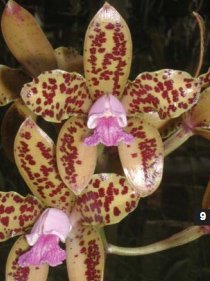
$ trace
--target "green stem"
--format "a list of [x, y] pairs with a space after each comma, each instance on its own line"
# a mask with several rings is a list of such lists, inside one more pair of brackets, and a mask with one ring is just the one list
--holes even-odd
[[169, 249], [186, 244], [195, 240], [206, 234], [208, 233], [206, 232], [205, 227], [197, 226], [192, 226], [180, 232], [175, 234], [168, 238], [161, 241], [144, 246], [138, 247], [129, 248], [123, 247], [119, 247], [111, 244], [107, 244], [107, 253], [112, 254], [127, 256], [136, 256], [150, 254], [162, 251]]
[[165, 141], [164, 142], [164, 155], [166, 156], [175, 150], [179, 147], [190, 138], [193, 134], [193, 132], [189, 129], [182, 125], [181, 125], [179, 129]]

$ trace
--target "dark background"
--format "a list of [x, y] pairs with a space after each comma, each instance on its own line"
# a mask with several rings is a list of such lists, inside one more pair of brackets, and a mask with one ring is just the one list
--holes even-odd
[[[136, 246], [145, 245], [165, 238], [193, 224], [194, 211], [201, 206], [202, 197], [209, 179], [210, 165], [210, 143], [198, 137], [192, 137], [188, 142], [165, 159], [165, 163], [163, 180], [158, 190], [153, 195], [146, 199], [142, 199], [138, 208], [118, 225], [107, 227], [107, 233], [109, 241], [115, 244], [123, 246]], [[205, 20], [206, 28], [206, 53], [202, 71], [206, 71], [210, 64], [210, 0], [190, 1], [184, 0], [117, 0], [108, 2], [117, 9], [127, 22], [133, 39], [133, 60], [130, 78], [134, 78], [139, 72], [157, 70], [164, 68], [171, 68], [189, 71], [193, 76], [196, 68], [199, 52], [199, 31], [192, 14], [193, 10], [199, 12]], [[171, 281], [175, 280], [184, 281], [210, 281], [210, 238], [206, 236], [194, 242], [181, 247], [150, 255], [139, 257], [108, 256], [106, 266], [105, 281]], [[83, 41], [86, 29], [90, 20], [105, 1], [95, 0], [81, 1], [71, 0], [26, 0], [17, 2], [30, 11], [36, 16], [54, 48], [61, 46], [70, 46], [76, 48], [82, 55]], [[16, 169], [5, 156], [0, 148], [0, 185], [3, 190], [15, 190], [23, 194], [27, 193], [26, 188]], [[9, 250], [15, 239], [0, 244], [0, 280], [4, 280], [5, 263]], [[18, 65], [0, 37], [0, 64], [5, 64], [9, 66], [14, 66]], [[67, 281], [65, 265], [52, 270], [48, 280]], [[0, 13], [3, 9], [4, 3], [0, 1]], [[1, 108], [2, 117], [7, 108]]]

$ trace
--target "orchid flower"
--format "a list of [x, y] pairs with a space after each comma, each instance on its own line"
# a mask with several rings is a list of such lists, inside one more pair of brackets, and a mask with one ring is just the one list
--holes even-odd
[[[21, 18], [27, 19], [29, 14], [15, 2], [10, 0], [6, 6], [2, 19], [2, 29], [5, 40], [10, 49], [16, 57], [35, 78], [30, 83], [26, 83], [22, 89], [21, 96], [27, 107], [37, 115], [43, 117], [46, 121], [57, 122], [68, 119], [64, 125], [58, 138], [57, 151], [57, 159], [59, 172], [66, 185], [77, 194], [81, 193], [90, 180], [95, 168], [97, 156], [96, 145], [101, 143], [107, 146], [118, 146], [119, 154], [125, 175], [130, 183], [141, 196], [147, 196], [156, 190], [162, 178], [163, 164], [163, 146], [158, 130], [149, 122], [150, 118], [164, 122], [169, 119], [178, 116], [190, 108], [197, 102], [201, 86], [200, 80], [185, 72], [169, 69], [139, 74], [133, 82], [128, 82], [132, 56], [132, 42], [129, 29], [125, 21], [113, 7], [107, 3], [101, 8], [90, 23], [86, 33], [84, 45], [84, 66], [85, 78], [76, 72], [63, 71], [58, 69], [45, 71], [38, 75], [41, 69], [53, 69], [54, 62], [52, 51], [49, 47], [49, 42], [43, 41], [43, 45], [48, 51], [39, 55], [39, 49], [37, 45], [32, 49], [35, 59], [31, 66], [27, 59], [30, 55], [30, 41], [25, 44], [23, 54], [17, 47], [22, 38], [22, 32], [20, 32]], [[31, 18], [29, 24], [25, 28], [26, 34], [33, 33], [36, 40], [37, 33], [41, 36], [40, 28], [31, 29], [34, 23]], [[47, 65], [43, 67], [41, 59], [46, 56], [46, 61]], [[11, 28], [16, 35], [14, 40], [10, 32]], [[150, 117], [144, 118], [145, 114]]]
[[[56, 163], [54, 143], [49, 137], [31, 118], [27, 118], [22, 124], [15, 139], [15, 160], [21, 175], [34, 195], [22, 196], [14, 192], [0, 192], [0, 239], [3, 241], [18, 235], [22, 235], [15, 243], [9, 255], [7, 263], [6, 276], [7, 280], [24, 281], [37, 280], [37, 275], [40, 281], [47, 279], [49, 265], [55, 266], [61, 263], [66, 259], [69, 279], [73, 281], [103, 280], [105, 253], [104, 243], [100, 233], [100, 228], [109, 224], [117, 223], [134, 210], [138, 203], [139, 197], [123, 176], [112, 174], [99, 174], [93, 175], [85, 191], [76, 198], [75, 196], [63, 182], [59, 175]], [[61, 249], [58, 244], [60, 241], [66, 244], [66, 250]]]

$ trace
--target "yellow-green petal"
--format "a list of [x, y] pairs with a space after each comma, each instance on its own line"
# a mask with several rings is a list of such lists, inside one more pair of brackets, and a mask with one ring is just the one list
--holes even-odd
[[81, 214], [82, 219], [81, 220], [83, 224], [98, 225], [102, 226], [117, 223], [120, 221], [136, 208], [138, 204], [139, 200], [139, 196], [129, 184], [125, 177], [115, 174], [97, 174], [93, 175], [90, 182], [87, 187], [79, 197], [78, 195], [75, 207], [77, 211]]
[[105, 94], [111, 94], [117, 96], [121, 94], [127, 81], [130, 70], [132, 54], [132, 43], [129, 29], [125, 21], [113, 7], [107, 3], [105, 3], [92, 20], [89, 25], [86, 33], [84, 47], [84, 62], [85, 76], [87, 81], [87, 85], [93, 99], [95, 99]]
[[105, 260], [105, 253], [104, 249], [103, 242], [97, 230], [90, 226], [82, 226], [76, 225], [78, 226], [74, 227], [70, 233], [69, 237], [66, 242], [67, 262], [67, 268], [68, 272], [69, 280], [74, 281], [103, 281], [104, 270]]
[[86, 146], [83, 142], [88, 133], [88, 130], [86, 124], [86, 120], [82, 118], [76, 117], [72, 117], [66, 121], [60, 131], [58, 138], [56, 149], [57, 163], [59, 172], [62, 179], [69, 188], [76, 194], [80, 194], [87, 185], [91, 178], [94, 172], [97, 158], [97, 146]]
[[59, 175], [57, 168], [55, 156], [55, 146], [53, 142], [49, 137], [32, 119], [28, 118], [22, 124], [17, 134], [14, 147], [15, 155], [15, 160], [20, 173], [34, 195], [40, 199], [47, 207], [53, 207], [61, 209], [67, 212], [70, 211], [74, 203], [74, 195], [64, 184]]
[[43, 210], [43, 206], [39, 200], [31, 195], [27, 195], [26, 197], [22, 196], [15, 192], [0, 192], [0, 241], [3, 241], [15, 236], [22, 234], [28, 228], [32, 226]]
[[143, 197], [147, 196], [154, 192], [158, 187], [162, 178], [164, 154], [163, 153], [163, 144], [159, 133], [155, 127], [147, 123], [139, 118], [128, 118], [128, 124], [125, 131], [134, 136], [134, 140], [128, 145], [121, 142], [118, 147], [119, 153], [120, 158], [125, 175], [129, 182], [138, 193]]
[[70, 73], [65, 71], [59, 70], [53, 70], [44, 72], [34, 79], [29, 83], [25, 84], [21, 91], [21, 96], [25, 103], [34, 113], [43, 117], [46, 121], [55, 122], [60, 122], [65, 119], [72, 115], [75, 115], [87, 113], [92, 103], [86, 86], [84, 78], [78, 73]]
[[46, 264], [34, 267], [35, 266], [27, 267], [23, 267], [23, 268], [18, 265], [18, 259], [21, 254], [27, 250], [29, 246], [28, 245], [24, 237], [25, 236], [21, 236], [15, 243], [12, 248], [10, 252], [7, 260], [6, 269], [6, 281], [46, 281], [48, 276], [49, 266]]
[[174, 118], [180, 116], [184, 112], [188, 110], [197, 102], [200, 95], [200, 91], [201, 87], [200, 84], [199, 79], [193, 77], [186, 72], [176, 70], [168, 69], [165, 69], [154, 72], [146, 72], [139, 74], [133, 82], [128, 83], [123, 94], [122, 102], [128, 114], [146, 113], [153, 112], [158, 112], [161, 119]]
[[35, 77], [43, 71], [57, 68], [57, 65], [53, 49], [51, 45], [43, 32], [33, 16], [26, 10], [13, 0], [9, 0], [6, 5], [2, 15], [1, 22], [2, 33], [8, 47], [15, 57], [25, 68], [31, 75]]

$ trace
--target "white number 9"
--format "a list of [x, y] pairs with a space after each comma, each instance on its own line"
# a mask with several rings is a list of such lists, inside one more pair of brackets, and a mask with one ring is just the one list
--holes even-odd
[[206, 214], [203, 210], [201, 213], [200, 211], [200, 220], [202, 221], [206, 220]]

